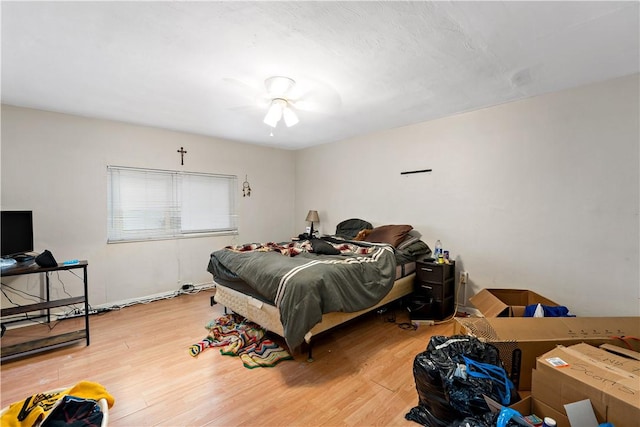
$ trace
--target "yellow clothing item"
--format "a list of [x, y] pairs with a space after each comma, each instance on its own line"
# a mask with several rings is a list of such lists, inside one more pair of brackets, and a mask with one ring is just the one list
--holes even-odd
[[4, 427], [31, 427], [38, 422], [43, 420], [46, 415], [50, 412], [58, 400], [67, 395], [73, 396], [85, 399], [91, 399], [97, 401], [103, 398], [106, 400], [109, 408], [113, 407], [114, 399], [106, 390], [103, 386], [95, 382], [81, 381], [69, 389], [45, 393], [39, 393], [29, 397], [22, 401], [11, 404], [7, 410], [0, 419], [0, 424]]

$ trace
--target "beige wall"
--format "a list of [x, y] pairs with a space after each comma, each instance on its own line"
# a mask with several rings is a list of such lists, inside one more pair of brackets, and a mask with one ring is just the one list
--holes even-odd
[[[339, 221], [353, 217], [364, 218], [375, 225], [412, 223], [431, 247], [438, 238], [457, 261], [456, 269], [469, 271], [470, 285], [464, 292], [468, 297], [484, 287], [532, 289], [569, 308], [577, 315], [640, 315], [639, 240], [639, 76], [628, 77], [360, 137], [297, 152], [296, 191], [296, 220], [311, 208], [319, 210], [322, 231], [332, 233]], [[432, 168], [432, 173], [401, 176], [400, 172]]]
[[[211, 282], [211, 276], [206, 270], [210, 252], [228, 244], [289, 238], [294, 231], [294, 152], [260, 147], [188, 134], [104, 120], [99, 120], [2, 105], [1, 179], [1, 208], [33, 210], [35, 251], [51, 250], [58, 262], [70, 259], [85, 259], [89, 261], [90, 304], [95, 305], [129, 300], [176, 290], [181, 284]], [[238, 175], [239, 236], [209, 237], [134, 243], [107, 244], [106, 165], [129, 166]], [[29, 276], [15, 283], [16, 287], [29, 291], [36, 291], [40, 285], [38, 278]], [[241, 189], [246, 174], [253, 190], [250, 198], [242, 198]], [[63, 276], [64, 284], [72, 294], [77, 281]], [[175, 151], [182, 146], [187, 150], [184, 167], [180, 165], [180, 155]], [[56, 292], [63, 292], [62, 285], [56, 279]]]
[[[89, 260], [90, 302], [97, 305], [144, 297], [177, 289], [181, 283], [211, 281], [206, 269], [209, 253], [229, 243], [286, 239], [304, 230], [307, 210], [319, 210], [321, 232], [332, 233], [340, 220], [357, 216], [376, 224], [411, 223], [431, 246], [439, 238], [457, 261], [456, 269], [469, 271], [470, 285], [463, 292], [467, 297], [484, 287], [528, 288], [567, 306], [577, 315], [640, 315], [639, 234], [640, 160], [639, 81], [637, 75], [601, 83], [294, 152], [236, 143], [182, 133], [2, 105], [1, 209], [33, 209], [36, 251], [51, 250], [59, 261], [76, 258]], [[240, 185], [247, 173], [253, 190], [251, 198], [238, 197], [240, 236], [106, 245], [106, 168], [108, 164], [238, 175]], [[401, 176], [400, 171], [433, 168], [432, 173]], [[188, 149], [184, 168], [179, 165], [178, 147]], [[35, 291], [39, 284], [32, 278], [19, 286]]]

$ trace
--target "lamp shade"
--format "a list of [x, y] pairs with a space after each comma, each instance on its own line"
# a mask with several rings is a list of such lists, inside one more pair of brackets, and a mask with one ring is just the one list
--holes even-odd
[[286, 107], [286, 101], [282, 99], [274, 99], [271, 104], [269, 109], [264, 119], [264, 123], [274, 128], [275, 128], [278, 123], [282, 117], [284, 108]]
[[279, 121], [283, 118], [287, 127], [293, 126], [299, 122], [297, 115], [293, 110], [286, 99], [276, 98], [271, 101], [269, 109], [264, 119], [264, 123], [274, 128], [276, 127]]
[[318, 213], [316, 210], [310, 210], [307, 215], [306, 217], [306, 221], [313, 222], [319, 222], [319, 218]]
[[295, 112], [287, 105], [283, 110], [283, 116], [286, 126], [289, 127], [293, 126], [299, 122], [299, 120]]

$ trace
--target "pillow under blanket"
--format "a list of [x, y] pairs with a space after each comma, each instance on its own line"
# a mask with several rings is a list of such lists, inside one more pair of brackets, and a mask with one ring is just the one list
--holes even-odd
[[336, 231], [335, 235], [347, 239], [352, 239], [357, 236], [360, 231], [364, 229], [373, 229], [372, 224], [362, 219], [353, 218], [351, 219], [345, 220], [340, 223], [336, 226]]
[[408, 234], [402, 242], [397, 246], [397, 250], [401, 251], [406, 252], [414, 256], [421, 255], [430, 255], [432, 252], [428, 245], [423, 241], [417, 237]]
[[341, 254], [340, 250], [336, 249], [333, 245], [321, 239], [313, 238], [309, 241], [312, 248], [312, 252], [317, 254], [332, 255], [339, 255]]

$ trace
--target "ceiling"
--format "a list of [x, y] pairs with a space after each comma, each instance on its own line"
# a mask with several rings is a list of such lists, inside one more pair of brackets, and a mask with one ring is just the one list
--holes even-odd
[[[2, 103], [121, 121], [288, 149], [297, 149], [340, 140], [639, 72], [640, 62], [639, 1], [567, 2], [518, 2], [514, 1], [444, 2], [238, 2], [234, 1], [176, 2], [13, 2], [1, 1], [2, 26]], [[295, 79], [297, 94], [308, 101], [304, 109], [296, 109], [301, 123], [288, 129], [281, 121], [274, 130], [262, 122], [266, 113], [264, 80], [277, 74]]]

